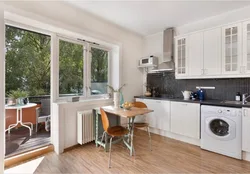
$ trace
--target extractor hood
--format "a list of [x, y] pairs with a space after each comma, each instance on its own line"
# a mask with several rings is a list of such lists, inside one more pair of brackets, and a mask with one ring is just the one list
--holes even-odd
[[173, 59], [173, 51], [174, 41], [174, 30], [173, 28], [169, 28], [164, 30], [163, 39], [163, 62], [160, 64], [155, 68], [150, 71], [159, 72], [170, 71], [174, 71], [175, 67], [175, 65]]

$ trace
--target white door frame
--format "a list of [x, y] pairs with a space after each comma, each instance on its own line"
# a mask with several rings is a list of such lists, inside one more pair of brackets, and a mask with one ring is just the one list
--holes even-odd
[[4, 13], [4, 2], [2, 1], [0, 1], [0, 148], [0, 173], [4, 173], [4, 166], [5, 148], [5, 55], [4, 50], [5, 46], [5, 32]]

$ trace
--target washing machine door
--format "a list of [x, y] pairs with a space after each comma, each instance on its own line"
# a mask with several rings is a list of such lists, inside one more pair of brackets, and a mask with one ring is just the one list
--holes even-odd
[[226, 141], [234, 139], [236, 136], [236, 124], [234, 121], [224, 117], [207, 117], [205, 121], [205, 126], [206, 126], [205, 130], [207, 134], [216, 139], [224, 140]]

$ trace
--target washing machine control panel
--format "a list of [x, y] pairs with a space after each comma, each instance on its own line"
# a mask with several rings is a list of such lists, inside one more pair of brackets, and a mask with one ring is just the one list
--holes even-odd
[[242, 115], [241, 114], [241, 110], [230, 109], [224, 108], [226, 109], [222, 108], [224, 109], [219, 109], [217, 110], [218, 114], [222, 116], [222, 115], [224, 116], [228, 116], [231, 117], [229, 116], [234, 117]]

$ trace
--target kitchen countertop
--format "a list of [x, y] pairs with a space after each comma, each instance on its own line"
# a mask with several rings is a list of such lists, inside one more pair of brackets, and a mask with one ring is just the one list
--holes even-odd
[[198, 100], [185, 100], [182, 98], [175, 98], [159, 97], [154, 97], [138, 96], [134, 96], [134, 98], [148, 99], [159, 100], [173, 101], [180, 102], [184, 102], [195, 103], [205, 105], [221, 106], [230, 107], [234, 107], [239, 108], [246, 107], [250, 107], [250, 102], [246, 104], [242, 104], [241, 102], [236, 103], [238, 102], [233, 103], [235, 102], [233, 101], [227, 101], [229, 102], [222, 100], [216, 100], [210, 99], [202, 101]]

